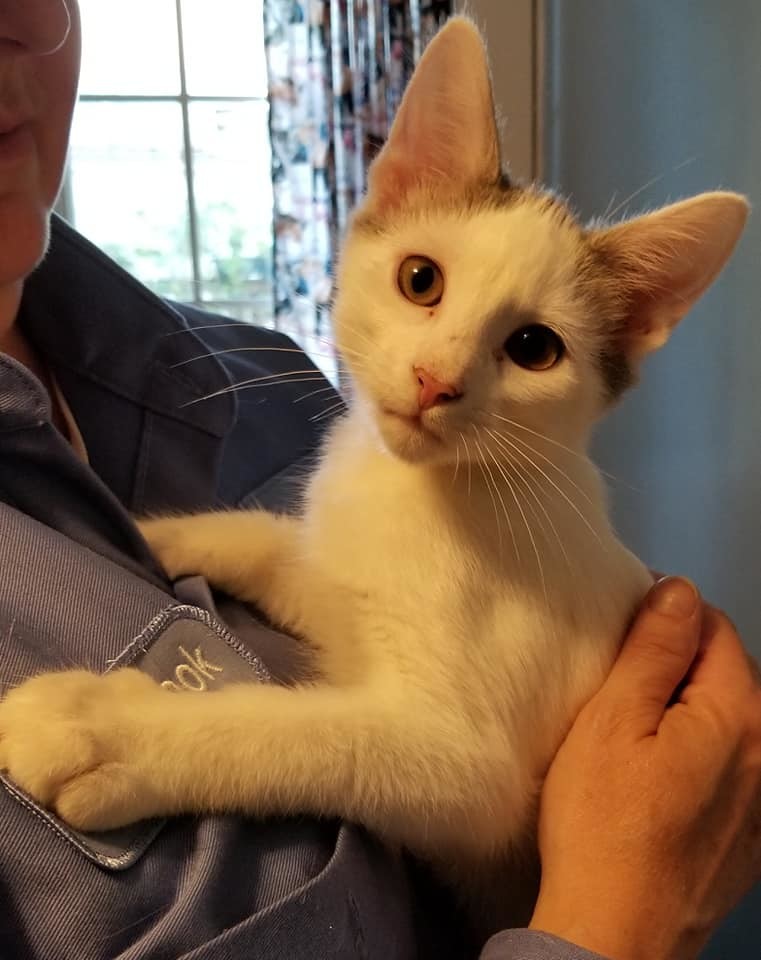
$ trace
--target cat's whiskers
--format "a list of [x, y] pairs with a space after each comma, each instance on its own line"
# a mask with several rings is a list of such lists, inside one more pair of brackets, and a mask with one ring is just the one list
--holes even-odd
[[256, 325], [246, 321], [237, 320], [239, 321], [228, 321], [221, 323], [214, 323], [191, 325], [167, 332], [162, 334], [162, 338], [173, 337], [182, 334], [191, 333], [200, 330], [234, 328], [238, 327], [247, 328], [254, 330], [259, 329]]
[[[345, 346], [339, 351], [336, 343], [331, 339], [314, 335], [310, 335], [309, 339], [317, 342], [327, 348], [324, 352], [313, 350], [306, 351], [299, 347], [253, 346], [240, 345], [207, 352], [188, 358], [173, 364], [171, 368], [180, 367], [197, 360], [212, 358], [220, 355], [243, 352], [275, 352], [299, 354], [303, 356], [305, 352], [310, 356], [334, 362], [339, 354], [351, 356], [353, 363], [360, 365], [367, 360], [367, 354], [355, 348]], [[242, 328], [253, 331], [259, 331], [256, 326], [246, 321], [235, 321], [221, 324], [203, 324], [168, 332], [162, 336], [167, 337], [199, 330], [227, 328]], [[365, 338], [369, 346], [374, 346], [370, 340]], [[363, 336], [359, 331], [355, 331], [358, 335]]]
[[615, 201], [619, 192], [615, 189], [601, 217], [602, 222], [606, 222], [610, 217], [610, 211]]
[[[539, 457], [555, 470], [561, 479], [567, 483], [586, 500], [589, 505], [594, 509], [595, 501], [582, 487], [573, 480], [571, 476], [554, 461], [543, 454], [534, 446], [513, 433], [509, 433], [513, 448], [548, 480], [557, 491], [570, 503], [571, 501], [531, 457]], [[585, 515], [579, 510], [577, 505], [571, 504], [582, 520], [592, 531], [600, 545], [605, 548], [600, 538], [589, 524]], [[570, 448], [566, 448], [561, 444], [556, 444], [570, 453], [577, 453]], [[497, 434], [509, 442], [508, 435], [502, 432]], [[516, 448], [514, 444], [518, 444], [529, 451], [527, 455], [524, 450]], [[571, 569], [570, 560], [568, 569]]]
[[352, 357], [352, 362], [356, 362], [358, 363], [367, 359], [368, 358], [368, 354], [362, 351], [357, 348], [345, 346], [340, 347], [336, 346], [335, 355], [343, 356], [348, 355]]
[[[483, 442], [492, 460], [497, 467], [507, 485], [511, 495], [526, 524], [525, 516], [519, 503], [514, 489], [507, 475], [495, 458], [486, 441]], [[515, 552], [517, 563], [520, 563], [520, 551], [510, 516], [510, 514], [502, 498], [499, 486], [495, 480], [495, 486], [500, 498], [508, 525]], [[477, 426], [475, 426], [476, 431], [480, 434]], [[479, 452], [481, 450], [479, 445]]]
[[[585, 454], [565, 445], [551, 437], [527, 426], [519, 422], [490, 411], [485, 410], [481, 410], [481, 412], [507, 423], [512, 426], [527, 432], [551, 445], [559, 448], [577, 458], [587, 462], [588, 458]], [[597, 467], [599, 473], [614, 482], [621, 482], [617, 477]], [[532, 446], [531, 450], [536, 450]]]
[[[516, 480], [520, 479], [526, 488], [532, 495], [543, 512], [548, 521], [569, 569], [572, 570], [568, 557], [556, 528], [541, 499], [533, 489], [530, 482], [530, 475], [520, 463], [514, 460], [507, 452], [503, 450], [504, 462], [513, 467], [513, 475]], [[530, 525], [516, 497], [516, 502], [523, 517], [525, 526], [530, 538], [539, 571], [543, 596], [547, 611], [552, 615], [552, 602], [547, 585], [547, 578], [541, 552], [535, 539]], [[529, 502], [525, 500], [526, 507], [530, 509], [548, 548], [551, 546], [550, 539], [540, 518]], [[555, 644], [559, 642], [556, 617], [549, 615], [546, 626], [549, 631]], [[492, 452], [496, 463], [498, 460], [497, 455]], [[496, 442], [498, 438], [494, 434], [493, 438]]]
[[583, 460], [587, 460], [586, 455], [566, 445], [555, 439], [520, 422], [491, 411], [482, 410], [482, 412], [508, 424], [513, 427], [523, 430], [552, 445], [557, 447], [570, 454]]
[[[493, 488], [496, 484], [490, 469], [486, 463], [484, 456], [477, 439], [473, 438], [479, 454], [477, 462], [482, 474], [486, 488], [492, 501], [497, 528], [499, 555], [502, 556], [502, 534], [499, 514]], [[507, 519], [508, 514], [503, 501], [502, 500], [503, 511]]]
[[[196, 361], [234, 353], [255, 352], [261, 352], [296, 353], [304, 356], [304, 351], [296, 347], [265, 347], [243, 346], [236, 346], [234, 347], [224, 348], [197, 355], [177, 362], [171, 365], [170, 369], [181, 367]], [[324, 357], [328, 357], [331, 355], [319, 353], [312, 351], [311, 356]]]
[[286, 384], [315, 382], [324, 383], [325, 377], [313, 368], [300, 369], [302, 370], [285, 371], [244, 380], [190, 401], [182, 405], [183, 408], [223, 395], [255, 387], [261, 387], [276, 386]]
[[309, 418], [310, 422], [316, 423], [324, 419], [325, 419], [343, 409], [347, 406], [343, 400], [339, 400], [331, 405], [326, 409], [316, 414]]
[[458, 439], [455, 449], [456, 456], [456, 460], [452, 482], [452, 486], [454, 487], [456, 483], [460, 465], [460, 442]]
[[[504, 460], [513, 471], [516, 480], [520, 481], [542, 512], [551, 530], [568, 567], [570, 573], [574, 572], [562, 540], [551, 516], [535, 489], [541, 489], [526, 467], [512, 455], [508, 448], [501, 444], [498, 435], [486, 427], [486, 432], [496, 443]], [[531, 511], [537, 522], [538, 526], [549, 545], [550, 538], [544, 524], [531, 503], [527, 501], [526, 505]]]
[[[377, 344], [373, 342], [369, 336], [355, 326], [347, 322], [345, 318], [341, 322], [341, 326], [348, 330], [351, 333], [358, 337], [369, 346], [371, 347], [373, 351], [377, 350]], [[339, 352], [345, 352], [347, 348], [342, 345], [339, 348]]]
[[[239, 320], [237, 321], [228, 321], [221, 323], [195, 324], [168, 332], [162, 334], [162, 339], [188, 333], [205, 330], [213, 330], [235, 328], [239, 328], [249, 330], [253, 332], [261, 332], [262, 326], [253, 322]], [[335, 342], [330, 338], [314, 334], [309, 334], [310, 340], [314, 340], [323, 344], [333, 350], [335, 349]]]
[[156, 909], [140, 915], [135, 920], [114, 929], [109, 929], [100, 937], [96, 937], [93, 942], [96, 944], [104, 944], [124, 933], [142, 925], [156, 917], [158, 917], [165, 913], [172, 904], [172, 899], [171, 897]]
[[[477, 436], [474, 439], [478, 450], [501, 505], [508, 527], [516, 554], [516, 559], [519, 559], [519, 553], [517, 541], [514, 532], [509, 512], [503, 498], [499, 483], [497, 481], [488, 462], [483, 454], [483, 450], [479, 441], [480, 432], [477, 426], [473, 425]], [[498, 529], [500, 556], [502, 551], [502, 545], [501, 528]]]
[[317, 389], [316, 389], [300, 396], [292, 401], [294, 405], [305, 400], [326, 392], [336, 392], [336, 387], [331, 384]]
[[[536, 470], [538, 466], [525, 451], [516, 445], [519, 439], [515, 434], [503, 431], [492, 431], [492, 435], [503, 453], [507, 456], [513, 456], [513, 451], [515, 451], [531, 464]], [[567, 481], [574, 485], [567, 473], [552, 461], [548, 460], [556, 470], [559, 475], [558, 479], [561, 481]], [[529, 454], [537, 455], [540, 452], [530, 445], [523, 443], [522, 446], [528, 449]], [[550, 479], [542, 470], [541, 475], [549, 480]], [[521, 461], [515, 461], [517, 464]], [[506, 445], [510, 442], [510, 446]]]
[[[511, 439], [505, 433], [501, 432], [498, 435], [502, 441], [508, 445], [542, 475], [567, 503], [576, 514], [601, 547], [605, 548], [603, 543], [599, 535], [582, 511], [546, 472], [534, 460]], [[569, 479], [566, 474], [566, 479]]]
[[[651, 187], [663, 180], [668, 174], [676, 172], [694, 162], [697, 158], [695, 155], [684, 160], [672, 167], [670, 171], [666, 171], [652, 178], [645, 183], [633, 192], [617, 205], [614, 209], [609, 212], [607, 208], [602, 220], [612, 219], [633, 200]], [[612, 197], [608, 207], [613, 203]]]
[[548, 457], [527, 441], [511, 432], [510, 434], [512, 440], [543, 461], [565, 480], [592, 506], [594, 506], [594, 499], [561, 468], [552, 458]]
[[469, 449], [465, 435], [461, 432], [458, 433], [463, 443], [465, 450], [466, 458], [468, 466], [468, 485], [467, 489], [468, 495], [468, 499], [470, 499], [472, 490], [472, 463]]
[[[488, 451], [507, 484], [520, 514], [529, 538], [539, 573], [544, 601], [547, 611], [551, 613], [552, 605], [548, 590], [544, 566], [541, 556], [533, 531], [514, 488], [505, 470], [489, 446], [485, 443]], [[548, 621], [553, 637], [557, 640], [555, 623], [554, 618], [550, 616]]]

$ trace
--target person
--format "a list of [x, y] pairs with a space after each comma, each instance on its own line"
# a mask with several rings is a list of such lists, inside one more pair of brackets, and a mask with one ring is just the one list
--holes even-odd
[[[761, 684], [732, 624], [685, 580], [667, 577], [654, 587], [636, 618], [607, 683], [583, 710], [551, 766], [542, 795], [539, 828], [542, 875], [538, 900], [527, 928], [502, 931], [472, 947], [457, 909], [420, 865], [396, 858], [357, 825], [295, 817], [260, 822], [229, 817], [180, 818], [92, 837], [76, 834], [3, 780], [0, 868], [0, 956], [64, 960], [148, 958], [456, 958], [481, 955], [482, 960], [669, 960], [694, 958], [721, 919], [761, 874]], [[288, 681], [309, 669], [297, 644], [260, 623], [254, 612], [215, 596], [194, 578], [172, 586], [154, 564], [129, 515], [167, 509], [184, 511], [217, 504], [284, 506], [319, 442], [319, 399], [305, 396], [314, 386], [232, 393], [231, 384], [282, 375], [294, 366], [286, 339], [272, 332], [242, 328], [156, 298], [51, 214], [62, 174], [77, 81], [80, 31], [76, 0], [0, 0], [0, 624], [2, 689], [37, 671], [81, 662], [97, 669], [132, 661], [149, 671], [171, 670], [178, 683], [205, 685], [219, 656], [239, 675]], [[252, 351], [220, 353], [243, 338]]]

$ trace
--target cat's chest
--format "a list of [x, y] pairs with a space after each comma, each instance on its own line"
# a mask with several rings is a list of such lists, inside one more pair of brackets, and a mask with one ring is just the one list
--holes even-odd
[[[318, 581], [314, 638], [329, 658], [326, 674], [396, 695], [413, 712], [447, 709], [484, 730], [495, 730], [505, 752], [523, 756], [525, 770], [539, 771], [565, 732], [569, 719], [600, 685], [610, 667], [629, 618], [647, 586], [647, 571], [611, 534], [604, 518], [580, 545], [572, 542], [573, 519], [559, 509], [545, 533], [502, 525], [470, 503], [433, 497], [424, 486], [402, 488], [357, 475], [348, 485], [344, 473], [313, 497], [304, 525], [304, 554]], [[559, 537], [567, 543], [565, 551], [558, 546]]]
[[[431, 643], [487, 651], [493, 661], [495, 649], [513, 642], [504, 638], [521, 637], [525, 648], [536, 651], [555, 642], [564, 646], [577, 635], [611, 634], [617, 639], [619, 626], [631, 612], [632, 597], [639, 591], [639, 564], [613, 538], [590, 540], [573, 560], [553, 542], [534, 535], [531, 530], [515, 531], [486, 526], [478, 529], [463, 511], [458, 517], [420, 499], [381, 500], [355, 495], [342, 498], [340, 508], [320, 506], [305, 528], [306, 549], [325, 584], [324, 595], [337, 597], [343, 612], [355, 621], [352, 631], [368, 636], [403, 634], [400, 643], [409, 644], [408, 634], [426, 638]], [[557, 533], [563, 530], [563, 517], [557, 517], [554, 526]]]
[[359, 644], [380, 639], [385, 648], [413, 658], [419, 648], [449, 658], [457, 669], [469, 662], [478, 668], [479, 658], [493, 670], [513, 670], [516, 660], [545, 670], [548, 661], [568, 659], [567, 651], [585, 647], [614, 649], [645, 583], [641, 564], [612, 536], [603, 503], [586, 503], [583, 520], [560, 498], [548, 499], [538, 521], [519, 508], [495, 511], [491, 489], [481, 489], [462, 473], [459, 489], [448, 476], [442, 485], [427, 473], [363, 452], [360, 456], [328, 458], [314, 483], [304, 524], [304, 551], [325, 586], [320, 596], [337, 598], [332, 612]]
[[[304, 549], [314, 565], [336, 588], [374, 604], [381, 613], [385, 608], [414, 619], [417, 612], [429, 619], [439, 611], [447, 622], [460, 615], [486, 623], [518, 606], [542, 617], [550, 605], [556, 615], [572, 600], [585, 607], [584, 589], [592, 582], [600, 582], [615, 543], [603, 543], [600, 535], [590, 527], [582, 544], [574, 542], [577, 533], [564, 510], [546, 511], [552, 531], [522, 522], [522, 514], [494, 516], [491, 500], [485, 506], [474, 497], [440, 496], [421, 483], [379, 482], [360, 473], [353, 478], [340, 474], [314, 498], [304, 524]], [[601, 523], [604, 537], [608, 535], [607, 523]]]

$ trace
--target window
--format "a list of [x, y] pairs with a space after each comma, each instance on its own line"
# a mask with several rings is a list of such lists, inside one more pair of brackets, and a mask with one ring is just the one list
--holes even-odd
[[84, 43], [80, 99], [73, 127], [69, 178], [64, 198], [64, 213], [80, 231], [160, 295], [200, 305], [245, 321], [273, 325], [271, 160], [262, 0], [130, 0], [80, 0]]

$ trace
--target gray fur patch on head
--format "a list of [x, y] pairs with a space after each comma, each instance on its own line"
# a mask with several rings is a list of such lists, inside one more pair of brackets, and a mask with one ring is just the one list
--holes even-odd
[[384, 208], [374, 203], [371, 192], [353, 214], [351, 228], [365, 233], [380, 234], [406, 217], [414, 217], [436, 211], [442, 212], [464, 210], [469, 212], [512, 205], [524, 197], [529, 191], [512, 183], [507, 172], [503, 171], [495, 181], [482, 181], [466, 186], [456, 183], [421, 184], [419, 188], [409, 191], [395, 206]]
[[610, 404], [618, 400], [623, 393], [636, 382], [636, 376], [629, 359], [621, 348], [612, 345], [607, 349], [603, 350], [598, 357], [598, 365], [606, 392], [606, 398]]
[[630, 351], [626, 331], [628, 322], [626, 288], [614, 264], [605, 254], [604, 250], [594, 244], [594, 230], [587, 229], [582, 232], [583, 250], [579, 264], [579, 278], [590, 316], [596, 317], [602, 336], [602, 344], [597, 353], [596, 364], [600, 372], [604, 390], [604, 398], [608, 405], [613, 405], [627, 389], [636, 384], [638, 377], [637, 368]]
[[507, 172], [503, 170], [496, 181], [477, 184], [464, 196], [463, 201], [467, 207], [478, 209], [493, 207], [500, 207], [513, 204], [524, 190], [512, 182]]

